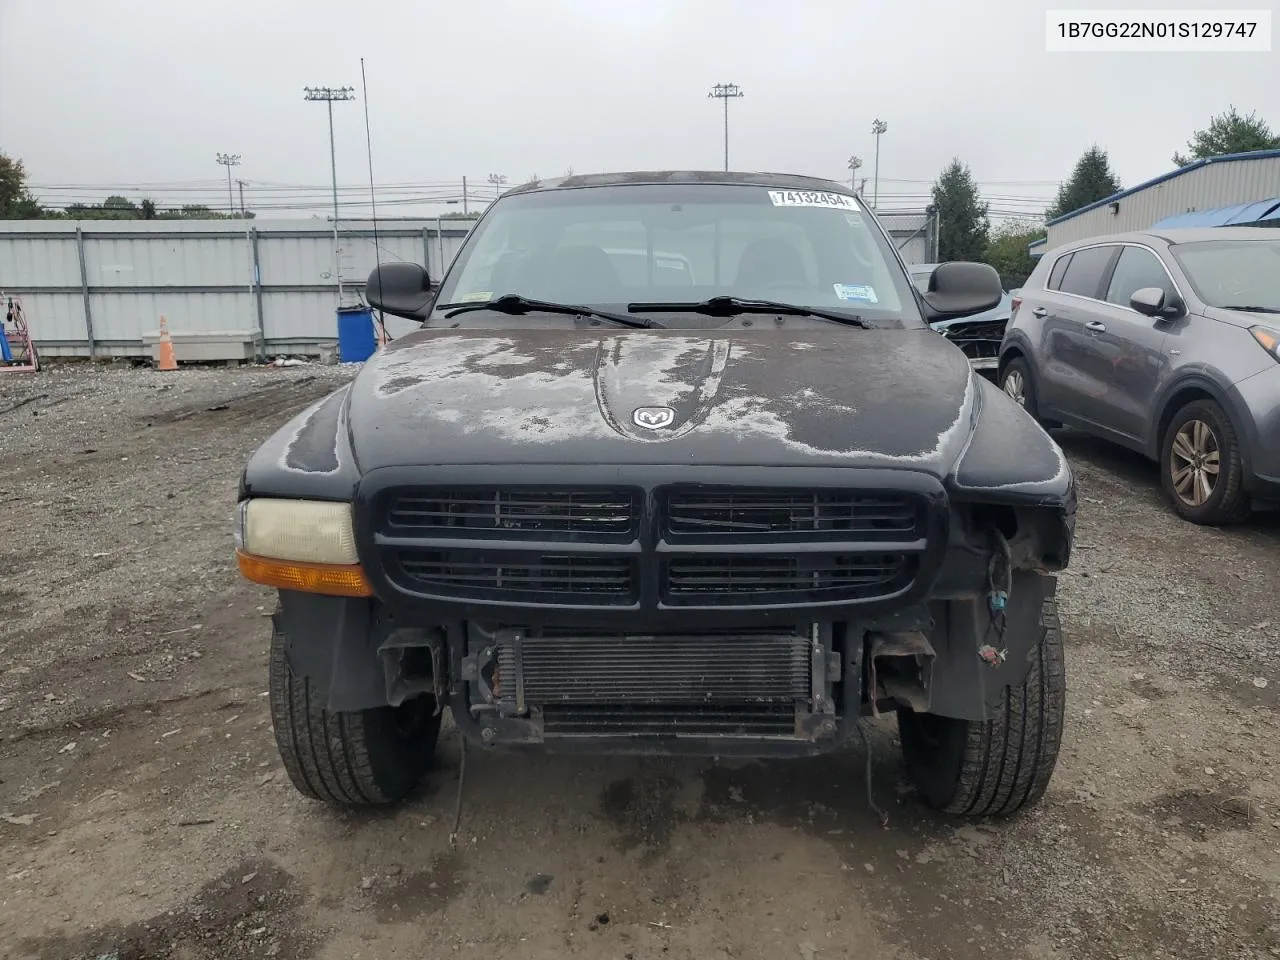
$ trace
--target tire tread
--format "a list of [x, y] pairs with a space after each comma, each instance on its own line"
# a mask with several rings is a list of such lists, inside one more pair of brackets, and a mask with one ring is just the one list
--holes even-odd
[[[957, 735], [962, 739], [953, 790], [929, 801], [945, 813], [969, 817], [1007, 817], [1042, 799], [1055, 768], [1060, 747], [1065, 700], [1065, 672], [1062, 635], [1055, 601], [1047, 598], [1042, 608], [1039, 637], [1031, 652], [1029, 672], [1021, 685], [1004, 689], [996, 716], [988, 721], [953, 721]], [[928, 757], [920, 754], [921, 747], [915, 737], [903, 737], [903, 748], [916, 754], [908, 757], [908, 769], [917, 778], [933, 773]]]
[[348, 712], [327, 710], [308, 677], [296, 677], [288, 663], [285, 637], [276, 621], [274, 625], [269, 657], [268, 691], [273, 732], [284, 769], [296, 789], [307, 797], [342, 806], [384, 805], [401, 799], [416, 785], [426, 767], [439, 733], [439, 717], [428, 723], [416, 742], [398, 738], [390, 707]]

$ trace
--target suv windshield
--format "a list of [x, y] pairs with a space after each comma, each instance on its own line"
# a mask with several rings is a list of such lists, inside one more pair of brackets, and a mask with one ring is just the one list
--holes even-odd
[[1280, 240], [1261, 239], [1255, 240], [1230, 240], [1183, 243], [1171, 247], [1172, 252], [1198, 295], [1208, 305], [1221, 308], [1248, 308], [1280, 312]]
[[[715, 316], [677, 310], [678, 306], [724, 297], [768, 301], [863, 317], [868, 325], [917, 328], [924, 325], [907, 279], [884, 234], [852, 195], [733, 184], [662, 184], [565, 188], [510, 195], [496, 202], [474, 228], [441, 286], [432, 320], [458, 304], [480, 304], [511, 294], [545, 302], [584, 305], [626, 314], [629, 304], [646, 304], [646, 316], [661, 317], [662, 326], [707, 326], [728, 323], [725, 313]], [[660, 305], [672, 303], [674, 314], [664, 314]]]

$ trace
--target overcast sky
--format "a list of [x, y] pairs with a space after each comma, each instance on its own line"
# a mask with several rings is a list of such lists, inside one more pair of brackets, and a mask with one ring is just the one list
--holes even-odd
[[[37, 194], [49, 202], [95, 194], [51, 190], [70, 185], [118, 186], [126, 194], [226, 202], [216, 152], [239, 153], [252, 207], [305, 201], [291, 185], [326, 186], [330, 180], [326, 108], [303, 100], [303, 85], [351, 86], [360, 94], [360, 56], [366, 59], [377, 183], [411, 186], [385, 196], [425, 196], [467, 176], [474, 192], [492, 192], [491, 172], [511, 179], [616, 169], [722, 167], [722, 104], [706, 97], [715, 82], [736, 82], [746, 96], [730, 103], [730, 163], [734, 168], [798, 172], [845, 179], [850, 154], [863, 157], [862, 176], [874, 176], [873, 118], [887, 121], [879, 163], [881, 208], [918, 206], [938, 172], [955, 155], [969, 164], [995, 209], [1028, 208], [1002, 197], [1048, 199], [1085, 147], [1104, 146], [1125, 186], [1162, 173], [1193, 131], [1232, 102], [1280, 127], [1280, 54], [1046, 54], [1044, 10], [1071, 6], [1168, 8], [1171, 3], [902, 0], [861, 4], [847, 0], [371, 0], [343, 3], [306, 0], [0, 0], [0, 150], [24, 160]], [[367, 189], [363, 103], [335, 103], [339, 183]], [[1274, 7], [1275, 0], [1249, 0], [1240, 6]]]

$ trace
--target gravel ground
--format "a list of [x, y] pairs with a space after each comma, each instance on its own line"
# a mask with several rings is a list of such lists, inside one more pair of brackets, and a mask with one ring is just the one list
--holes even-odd
[[1043, 805], [1011, 823], [959, 825], [926, 814], [903, 786], [892, 724], [879, 726], [871, 742], [877, 798], [891, 813], [887, 830], [869, 812], [861, 782], [863, 752], [785, 763], [470, 756], [462, 836], [456, 851], [447, 844], [460, 760], [456, 732], [445, 730], [438, 765], [413, 801], [378, 815], [339, 814], [301, 799], [287, 782], [274, 751], [264, 693], [269, 592], [239, 581], [231, 564], [230, 523], [240, 464], [287, 416], [353, 375], [334, 367], [178, 371], [68, 366], [0, 381], [0, 957], [40, 958], [364, 958], [392, 956], [682, 958], [892, 958], [896, 960], [1190, 958], [1280, 958], [1279, 618], [1273, 618], [1280, 522], [1262, 517], [1232, 530], [1199, 529], [1180, 522], [1163, 505], [1152, 465], [1097, 441], [1061, 434], [1083, 488], [1076, 556], [1058, 589], [1068, 644], [1068, 722], [1060, 766]]

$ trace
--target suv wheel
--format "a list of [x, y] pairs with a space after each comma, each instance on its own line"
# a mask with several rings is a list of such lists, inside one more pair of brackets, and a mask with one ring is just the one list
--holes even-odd
[[1066, 686], [1063, 642], [1055, 600], [1044, 601], [1038, 635], [1030, 652], [1030, 669], [1024, 682], [1005, 689], [998, 715], [992, 720], [972, 721], [916, 713], [906, 708], [898, 709], [898, 726], [907, 773], [926, 805], [947, 813], [971, 817], [1008, 816], [1041, 800], [1056, 766], [1064, 718]]
[[269, 703], [277, 747], [291, 782], [304, 795], [338, 805], [359, 806], [392, 803], [405, 797], [424, 776], [438, 739], [441, 717], [435, 713], [435, 699], [422, 695], [395, 707], [387, 706], [359, 711], [338, 712], [328, 711], [307, 678], [296, 676], [287, 662], [284, 633], [273, 627], [269, 658]]
[[1176, 512], [1185, 519], [1200, 524], [1223, 524], [1245, 519], [1250, 511], [1249, 498], [1243, 488], [1243, 464], [1240, 446], [1235, 430], [1222, 408], [1213, 400], [1195, 400], [1180, 409], [1169, 424], [1161, 446], [1161, 467], [1162, 485]]
[[1027, 362], [1021, 357], [1014, 357], [1001, 372], [999, 384], [1004, 393], [1020, 405], [1045, 428], [1056, 425], [1040, 419], [1038, 415], [1037, 398]]

